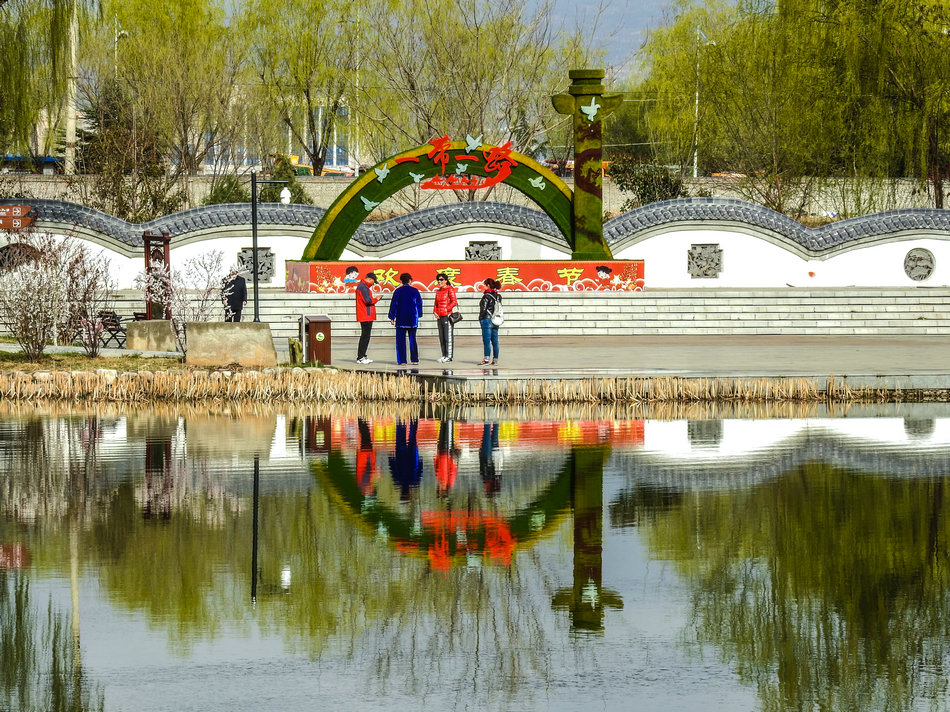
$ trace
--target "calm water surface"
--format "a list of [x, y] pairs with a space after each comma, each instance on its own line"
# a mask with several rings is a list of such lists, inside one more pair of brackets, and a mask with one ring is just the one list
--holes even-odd
[[670, 413], [639, 418], [614, 412], [385, 412], [105, 410], [68, 414], [6, 406], [0, 424], [0, 710], [427, 710], [889, 710], [949, 708], [950, 580], [946, 479], [950, 471], [950, 408], [906, 405], [849, 411], [836, 418], [815, 410], [785, 417]]

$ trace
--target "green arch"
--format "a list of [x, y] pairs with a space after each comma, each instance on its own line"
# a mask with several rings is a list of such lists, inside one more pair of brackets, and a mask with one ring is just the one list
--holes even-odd
[[[325, 461], [315, 461], [310, 464], [311, 471], [326, 492], [348, 518], [369, 534], [375, 534], [381, 524], [385, 528], [389, 545], [401, 543], [404, 552], [424, 555], [434, 540], [434, 535], [426, 529], [417, 531], [411, 518], [374, 499], [368, 499], [360, 489], [353, 468], [340, 451], [331, 451]], [[504, 519], [516, 543], [516, 548], [527, 548], [552, 530], [570, 513], [573, 500], [573, 458], [569, 458], [536, 500], [512, 513]], [[450, 538], [450, 548], [453, 558], [457, 555], [454, 533]]]
[[[356, 179], [331, 205], [316, 228], [302, 255], [302, 260], [337, 260], [359, 226], [370, 213], [363, 199], [376, 205], [417, 180], [409, 173], [421, 174], [423, 180], [441, 174], [442, 168], [426, 155], [434, 149], [430, 143], [388, 158]], [[503, 182], [517, 189], [537, 204], [554, 221], [573, 249], [572, 220], [572, 191], [563, 181], [536, 161], [522, 154], [511, 152], [510, 157], [516, 164]], [[459, 157], [478, 153], [479, 160], [462, 161], [467, 167], [465, 174], [487, 176], [480, 150], [490, 147], [482, 144], [477, 151], [468, 151], [466, 141], [453, 141], [447, 151], [450, 160], [445, 167], [446, 174], [454, 173]], [[385, 177], [381, 180], [376, 170], [384, 172]]]

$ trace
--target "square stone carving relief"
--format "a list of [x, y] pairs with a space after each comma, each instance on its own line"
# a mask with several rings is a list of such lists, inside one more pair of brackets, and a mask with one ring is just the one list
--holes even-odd
[[688, 271], [692, 278], [717, 278], [722, 270], [722, 251], [718, 244], [693, 244], [688, 252]]
[[[258, 247], [258, 277], [260, 282], [268, 282], [272, 280], [275, 274], [275, 256], [269, 247]], [[240, 270], [253, 276], [253, 248], [243, 248], [238, 254], [238, 266]]]
[[501, 260], [501, 249], [498, 243], [494, 241], [474, 241], [469, 243], [465, 250], [465, 260]]

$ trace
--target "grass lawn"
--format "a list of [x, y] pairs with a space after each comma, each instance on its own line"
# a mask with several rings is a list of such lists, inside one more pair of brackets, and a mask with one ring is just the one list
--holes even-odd
[[112, 357], [101, 356], [96, 358], [90, 358], [82, 354], [73, 353], [63, 354], [45, 354], [38, 363], [32, 363], [21, 353], [0, 352], [0, 372], [19, 371], [29, 373], [40, 371], [93, 371], [97, 369], [115, 369], [119, 371], [153, 371], [185, 368], [182, 358], [148, 358], [135, 355]]

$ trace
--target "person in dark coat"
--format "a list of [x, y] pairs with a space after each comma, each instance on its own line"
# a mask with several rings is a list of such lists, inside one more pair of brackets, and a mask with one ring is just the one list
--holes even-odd
[[393, 455], [388, 459], [392, 478], [394, 483], [400, 490], [400, 501], [407, 501], [410, 497], [411, 490], [419, 486], [422, 477], [423, 465], [419, 452], [417, 440], [417, 431], [418, 423], [417, 419], [412, 419], [407, 423], [402, 420], [397, 420], [395, 435], [395, 449]]
[[245, 279], [238, 274], [237, 270], [231, 270], [225, 280], [222, 290], [222, 302], [225, 308], [225, 322], [240, 322], [243, 308], [247, 303], [247, 288]]
[[406, 338], [409, 342], [409, 357], [412, 364], [417, 365], [419, 359], [416, 335], [418, 324], [423, 311], [421, 295], [418, 289], [411, 285], [412, 276], [408, 273], [404, 273], [400, 276], [401, 286], [394, 291], [389, 312], [390, 321], [396, 328], [396, 350], [397, 364], [402, 365], [406, 364]]

